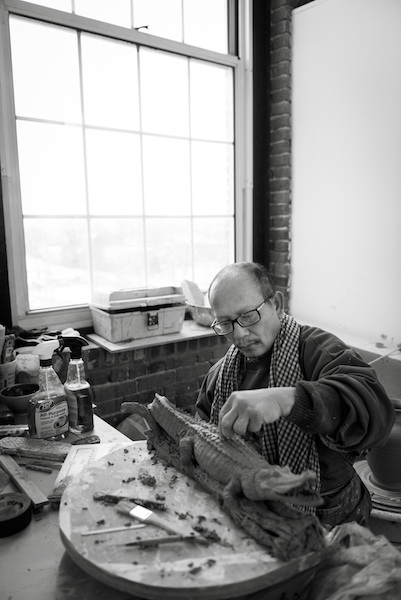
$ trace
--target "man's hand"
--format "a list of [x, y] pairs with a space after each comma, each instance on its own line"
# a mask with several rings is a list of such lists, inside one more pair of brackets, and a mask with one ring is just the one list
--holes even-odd
[[291, 387], [279, 387], [277, 388], [265, 388], [254, 390], [241, 390], [232, 393], [224, 405], [219, 416], [219, 426], [220, 434], [224, 437], [231, 438], [235, 434], [244, 435], [247, 430], [251, 432], [256, 432], [260, 430], [263, 424], [273, 423], [281, 417], [288, 416], [292, 409], [295, 399], [295, 388]]

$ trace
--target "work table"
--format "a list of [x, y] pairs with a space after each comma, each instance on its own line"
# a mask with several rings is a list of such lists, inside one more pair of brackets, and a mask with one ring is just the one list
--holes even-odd
[[[60, 536], [59, 511], [47, 504], [40, 512], [33, 514], [31, 523], [19, 533], [0, 539], [0, 566], [1, 598], [9, 600], [31, 600], [36, 597], [42, 600], [119, 600], [144, 600], [139, 597], [112, 587], [88, 574], [77, 565], [66, 550]], [[146, 442], [142, 441], [134, 442], [95, 415], [95, 429], [86, 436], [96, 434], [100, 439], [102, 444], [108, 444], [135, 449], [146, 448]], [[55, 470], [51, 474], [29, 471], [29, 476], [46, 495], [50, 494], [59, 471]], [[237, 600], [262, 600], [266, 600], [279, 598], [272, 587], [270, 590], [261, 590], [255, 594], [237, 597]], [[288, 598], [295, 597], [303, 586], [305, 573], [301, 574], [301, 579], [294, 578]], [[1, 493], [18, 491], [11, 482]]]
[[[45, 600], [110, 600], [125, 600], [134, 597], [106, 586], [83, 572], [67, 554], [59, 536], [59, 511], [48, 505], [39, 512], [33, 514], [31, 523], [19, 533], [0, 539], [0, 567], [1, 597], [8, 600], [31, 600], [36, 597]], [[84, 435], [97, 435], [102, 443], [129, 444], [142, 442], [134, 442], [95, 415], [94, 420], [95, 426], [94, 431]], [[59, 471], [54, 470], [51, 474], [29, 471], [29, 476], [45, 494], [50, 493]], [[11, 482], [1, 493], [18, 491]], [[66, 441], [71, 441], [67, 436]]]

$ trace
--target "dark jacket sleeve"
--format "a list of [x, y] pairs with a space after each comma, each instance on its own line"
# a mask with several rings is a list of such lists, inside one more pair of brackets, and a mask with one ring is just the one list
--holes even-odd
[[304, 378], [296, 386], [296, 397], [294, 406], [288, 418], [306, 432], [313, 434], [319, 434], [323, 442], [331, 448], [342, 451], [358, 453], [385, 442], [391, 430], [395, 416], [394, 408], [384, 389], [378, 380], [374, 369], [362, 360], [358, 353], [351, 349], [335, 336], [317, 328], [303, 326], [301, 331], [300, 346], [300, 362]]
[[220, 367], [224, 357], [216, 362], [210, 369], [204, 379], [195, 405], [197, 414], [204, 420], [209, 421], [215, 386]]

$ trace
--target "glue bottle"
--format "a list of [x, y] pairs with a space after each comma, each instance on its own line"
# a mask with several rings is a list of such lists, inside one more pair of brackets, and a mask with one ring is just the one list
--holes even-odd
[[67, 398], [62, 384], [52, 365], [52, 357], [54, 352], [59, 346], [59, 340], [49, 340], [40, 343], [32, 349], [33, 354], [39, 355], [40, 362], [39, 373], [39, 389], [29, 401], [28, 408], [28, 424], [30, 435], [34, 438], [53, 439], [58, 440], [63, 439], [67, 435], [69, 426]]
[[71, 432], [78, 434], [83, 432], [92, 431], [94, 427], [93, 418], [93, 392], [86, 378], [82, 356], [82, 347], [89, 344], [82, 336], [68, 337], [63, 337], [64, 344], [70, 348], [71, 354], [71, 358], [68, 367], [67, 376], [64, 387], [67, 397], [69, 412], [69, 428]]

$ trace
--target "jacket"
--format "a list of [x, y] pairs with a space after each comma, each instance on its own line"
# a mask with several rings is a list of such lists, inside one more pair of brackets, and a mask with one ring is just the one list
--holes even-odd
[[[345, 490], [357, 477], [353, 464], [356, 459], [363, 456], [371, 448], [386, 442], [394, 422], [395, 416], [394, 408], [373, 368], [363, 361], [359, 354], [335, 336], [318, 328], [305, 325], [300, 328], [299, 359], [303, 378], [295, 385], [295, 402], [288, 419], [305, 432], [314, 435], [320, 463], [321, 492], [327, 508], [344, 502]], [[202, 418], [209, 420], [215, 384], [223, 358], [209, 369], [204, 380], [196, 404], [196, 410]], [[240, 389], [251, 389], [247, 382], [251, 381], [258, 387], [266, 387], [269, 369], [270, 355], [263, 358], [266, 367], [259, 374], [248, 376], [245, 359]], [[358, 481], [359, 492], [353, 495], [350, 506], [346, 510], [355, 508], [361, 498], [363, 488]]]

